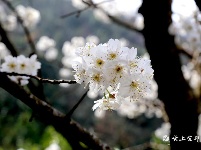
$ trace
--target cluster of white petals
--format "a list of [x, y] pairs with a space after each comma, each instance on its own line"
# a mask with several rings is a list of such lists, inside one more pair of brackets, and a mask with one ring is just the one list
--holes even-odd
[[[92, 42], [97, 44], [99, 43], [99, 39], [97, 36], [93, 35], [90, 35], [85, 38], [80, 36], [71, 37], [73, 38], [69, 41], [65, 41], [62, 48], [63, 57], [61, 61], [61, 62], [63, 65], [63, 66], [59, 71], [59, 75], [63, 78], [67, 78], [72, 77], [72, 62], [75, 60], [79, 59], [75, 53], [75, 49], [78, 47], [84, 46], [86, 42]], [[93, 97], [97, 97], [98, 96], [97, 92], [96, 94], [90, 91], [89, 95]], [[68, 87], [69, 85], [70, 84], [62, 83], [64, 84], [60, 84], [60, 86], [64, 87]]]
[[189, 16], [184, 16], [176, 14], [173, 15], [173, 21], [169, 28], [169, 33], [175, 36], [175, 43], [176, 43], [178, 47], [180, 47], [185, 50], [186, 50], [191, 53], [195, 52], [196, 51], [200, 53], [201, 53], [201, 42], [200, 44], [201, 38], [201, 27], [200, 23], [201, 19], [201, 14], [197, 12], [197, 15], [193, 14]]
[[[150, 60], [138, 57], [137, 56], [137, 49], [133, 48], [123, 47], [120, 41], [116, 39], [110, 39], [107, 43], [103, 44], [96, 45], [93, 43], [86, 43], [85, 47], [80, 47], [76, 50], [76, 54], [81, 58], [81, 62], [75, 62], [72, 66], [75, 71], [75, 76], [76, 82], [82, 84], [84, 81], [85, 87], [89, 84], [89, 90], [100, 91], [104, 92], [104, 96], [101, 100], [95, 101], [94, 109], [99, 108], [103, 110], [110, 109], [116, 109], [123, 103], [125, 98], [127, 98], [131, 101], [139, 100], [140, 99], [150, 92], [151, 85], [151, 81], [153, 77], [153, 70], [150, 64]], [[110, 86], [116, 94], [111, 94], [114, 92], [109, 92], [108, 89]]]
[[74, 7], [79, 9], [83, 9], [89, 6], [86, 3], [90, 3], [89, 4], [92, 2], [102, 9], [94, 9], [93, 12], [94, 17], [98, 20], [103, 21], [101, 22], [108, 24], [112, 22], [108, 16], [108, 15], [117, 17], [124, 20], [124, 21], [129, 23], [139, 30], [142, 30], [144, 27], [144, 20], [143, 16], [139, 13], [138, 14], [138, 10], [142, 3], [142, 0], [134, 0], [136, 1], [126, 0], [123, 1], [121, 0], [106, 1], [100, 0], [90, 0], [85, 0], [85, 4], [83, 1], [79, 0], [71, 0]]
[[[42, 68], [41, 67], [41, 63], [37, 61], [37, 56], [35, 55], [33, 55], [29, 58], [28, 58], [23, 55], [19, 55], [21, 56], [14, 57], [10, 55], [9, 55], [5, 57], [5, 61], [1, 66], [1, 72], [14, 73], [25, 74], [29, 75], [33, 75], [33, 76], [37, 75], [38, 69]], [[23, 85], [21, 86], [28, 84], [28, 81], [29, 77], [25, 76], [9, 76], [10, 79], [18, 84]]]
[[26, 7], [22, 5], [18, 5], [16, 8], [16, 10], [18, 14], [21, 18], [23, 20], [23, 24], [28, 27], [35, 27], [40, 20], [41, 19], [40, 12], [37, 10], [31, 7]]
[[44, 58], [49, 61], [55, 60], [56, 59], [58, 55], [58, 51], [55, 46], [56, 46], [56, 42], [52, 39], [46, 36], [44, 36], [40, 37], [40, 38], [36, 44], [36, 48], [39, 53], [40, 54], [44, 55]]
[[[16, 5], [16, 11], [20, 18], [22, 19], [24, 27], [25, 26], [31, 28], [35, 27], [40, 20], [41, 19], [40, 12], [37, 10], [31, 7], [26, 7], [22, 5], [18, 5], [17, 7]], [[17, 18], [15, 14], [11, 13], [8, 14], [5, 10], [3, 6], [4, 5], [0, 5], [0, 20], [2, 25], [4, 29], [8, 31], [12, 31], [16, 29], [17, 25]]]

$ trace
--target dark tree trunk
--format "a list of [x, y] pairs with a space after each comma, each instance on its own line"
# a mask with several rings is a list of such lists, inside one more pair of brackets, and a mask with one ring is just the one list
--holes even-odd
[[[144, 27], [143, 33], [145, 40], [145, 44], [150, 56], [152, 63], [153, 68], [155, 72], [154, 77], [158, 85], [158, 90], [159, 98], [164, 102], [166, 111], [170, 121], [171, 125], [170, 145], [172, 150], [192, 149], [195, 150], [201, 149], [200, 145], [194, 139], [197, 134], [198, 122], [197, 102], [192, 93], [192, 91], [187, 83], [184, 78], [181, 69], [181, 63], [179, 57], [178, 52], [174, 43], [174, 37], [169, 35], [168, 28], [171, 22], [171, 0], [153, 0], [155, 1], [148, 0], [144, 0], [142, 5], [139, 11], [144, 17], [145, 29]], [[176, 136], [181, 140], [183, 135], [186, 140], [180, 141], [175, 141], [171, 139]], [[187, 141], [188, 136], [192, 136], [192, 141]]]

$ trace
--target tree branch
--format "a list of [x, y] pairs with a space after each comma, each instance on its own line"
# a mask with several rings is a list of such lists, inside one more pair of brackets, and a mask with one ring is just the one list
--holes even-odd
[[194, 141], [190, 142], [184, 140], [179, 142], [174, 141], [172, 137], [176, 136], [180, 137], [185, 136], [197, 136], [198, 118], [198, 109], [197, 100], [194, 95], [189, 85], [186, 81], [183, 75], [181, 68], [181, 63], [178, 55], [178, 51], [174, 42], [174, 37], [169, 34], [168, 29], [171, 22], [171, 0], [156, 0], [152, 1], [148, 0], [143, 0], [143, 3], [139, 11], [144, 17], [145, 28], [143, 30], [143, 34], [145, 38], [145, 44], [150, 56], [153, 69], [154, 69], [154, 78], [158, 85], [158, 97], [163, 101], [165, 105], [165, 109], [169, 118], [171, 124], [170, 145], [172, 150], [185, 149], [190, 149], [193, 147], [194, 150], [200, 150], [201, 147], [199, 143]]
[[17, 56], [17, 52], [15, 48], [8, 37], [6, 32], [3, 28], [1, 22], [0, 23], [0, 28], [1, 42], [3, 42], [11, 53], [13, 57], [14, 56]]
[[121, 26], [126, 28], [127, 29], [128, 29], [139, 32], [140, 34], [141, 32], [141, 30], [136, 29], [133, 25], [127, 22], [123, 21], [120, 19], [116, 17], [111, 15], [102, 9], [98, 7], [100, 5], [107, 2], [112, 1], [114, 0], [110, 0], [106, 1], [103, 1], [99, 3], [95, 4], [95, 3], [92, 2], [94, 1], [87, 2], [83, 1], [83, 3], [84, 3], [88, 6], [83, 9], [80, 9], [67, 14], [61, 16], [61, 18], [65, 18], [73, 15], [76, 15], [78, 18], [80, 14], [86, 10], [88, 10], [90, 8], [100, 9], [104, 14], [105, 12], [106, 17], [107, 15], [109, 19], [113, 22]]
[[[98, 4], [94, 4], [92, 0], [91, 3], [91, 5], [96, 6], [96, 7], [93, 8], [101, 9], [100, 10], [106, 14], [104, 15], [107, 15], [110, 20], [115, 23], [127, 29], [129, 29], [140, 33], [143, 31], [136, 29], [138, 28], [136, 28], [131, 24], [127, 22], [123, 21], [117, 17], [111, 15], [104, 10], [100, 8], [97, 7], [97, 5]], [[100, 2], [99, 4], [101, 4]]]
[[59, 80], [47, 79], [41, 78], [37, 76], [29, 75], [25, 74], [13, 73], [15, 72], [10, 73], [4, 72], [0, 72], [2, 74], [12, 76], [24, 76], [32, 78], [37, 80], [43, 83], [59, 84], [62, 83], [74, 84], [78, 83], [74, 80]]
[[27, 39], [27, 41], [31, 49], [33, 54], [37, 53], [36, 52], [35, 44], [34, 43], [29, 30], [23, 23], [23, 21], [16, 11], [14, 7], [11, 3], [10, 1], [6, 0], [2, 0], [8, 7], [15, 15], [18, 21], [21, 25], [23, 29]]
[[83, 100], [87, 94], [87, 92], [90, 90], [88, 89], [83, 95], [80, 99], [74, 106], [66, 115], [67, 120], [69, 117], [70, 119], [72, 115], [76, 109]]
[[109, 14], [105, 12], [105, 13], [109, 18], [110, 20], [119, 25], [127, 29], [128, 29], [139, 32], [140, 34], [142, 31], [137, 29], [131, 24], [127, 22], [123, 21], [120, 19], [114, 16], [112, 16]]
[[110, 150], [110, 147], [102, 143], [85, 129], [80, 126], [79, 124], [72, 120], [70, 120], [70, 121], [65, 118], [65, 114], [62, 113], [48, 104], [44, 101], [43, 101], [32, 94], [25, 91], [23, 88], [12, 82], [8, 79], [6, 74], [2, 73], [0, 73], [0, 87], [2, 88], [31, 108], [36, 114], [38, 119], [39, 119], [44, 123], [48, 125], [53, 125], [55, 129], [59, 132], [69, 141], [71, 145], [81, 142], [82, 142], [86, 145], [91, 149], [98, 150]]

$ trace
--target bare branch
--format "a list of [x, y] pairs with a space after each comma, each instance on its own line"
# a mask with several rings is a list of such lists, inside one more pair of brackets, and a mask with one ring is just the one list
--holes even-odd
[[114, 16], [112, 16], [109, 14], [105, 12], [105, 13], [109, 18], [110, 20], [119, 25], [128, 29], [139, 32], [140, 34], [142, 31], [137, 29], [131, 24], [127, 22], [123, 21], [120, 19]]
[[8, 37], [6, 32], [3, 28], [1, 24], [1, 21], [0, 23], [0, 30], [1, 42], [3, 42], [11, 53], [13, 57], [14, 56], [17, 56], [17, 51], [15, 47], [13, 45]]
[[43, 83], [59, 84], [62, 83], [75, 84], [78, 83], [74, 80], [59, 80], [47, 79], [41, 78], [37, 76], [30, 75], [24, 74], [15, 73], [15, 72], [10, 73], [4, 72], [0, 72], [0, 74], [2, 74], [12, 76], [24, 76], [28, 77], [33, 78]]
[[85, 8], [74, 11], [67, 14], [61, 16], [61, 18], [65, 18], [73, 15], [76, 15], [78, 18], [80, 14], [86, 10], [90, 9], [91, 8], [97, 8], [97, 6], [107, 2], [114, 1], [112, 0], [107, 0], [100, 2], [96, 4], [92, 3], [94, 2], [90, 0], [89, 2], [87, 1], [82, 0], [83, 3], [87, 5]]
[[32, 51], [32, 53], [36, 53], [36, 50], [35, 45], [31, 36], [30, 32], [27, 27], [23, 24], [23, 20], [21, 18], [18, 14], [14, 7], [11, 3], [10, 1], [6, 0], [2, 0], [8, 7], [12, 12], [13, 10], [13, 12], [15, 15], [18, 21], [21, 25], [24, 31], [29, 45]]
[[92, 3], [94, 2], [90, 0], [91, 1], [87, 2], [83, 0], [81, 1], [87, 5], [88, 6], [83, 9], [74, 11], [74, 12], [69, 13], [65, 15], [62, 15], [61, 18], [65, 18], [73, 15], [76, 15], [78, 18], [80, 14], [86, 10], [88, 10], [90, 8], [100, 9], [103, 13], [105, 13], [111, 21], [121, 26], [126, 28], [137, 32], [142, 33], [142, 31], [137, 29], [138, 28], [136, 28], [131, 24], [116, 17], [111, 15], [104, 10], [99, 7], [98, 6], [104, 3], [109, 2], [114, 0], [109, 0], [103, 1], [99, 3], [95, 4], [96, 3]]
[[70, 16], [75, 15], [76, 15], [78, 18], [80, 14], [85, 11], [89, 9], [91, 7], [89, 6], [81, 10], [77, 10], [69, 13], [61, 16], [61, 18], [66, 18]]
[[46, 102], [38, 98], [32, 94], [27, 92], [23, 88], [12, 82], [8, 79], [6, 74], [2, 73], [0, 73], [0, 87], [2, 88], [21, 101], [32, 109], [36, 114], [38, 119], [44, 123], [48, 125], [53, 125], [55, 129], [63, 135], [70, 143], [71, 144], [75, 144], [81, 142], [82, 142], [86, 145], [91, 149], [98, 150], [110, 150], [110, 147], [102, 143], [85, 129], [80, 126], [79, 124], [72, 120], [68, 120], [65, 118], [65, 114], [62, 113], [58, 110], [54, 108]]
[[87, 94], [87, 92], [90, 90], [88, 89], [83, 95], [73, 108], [66, 114], [66, 118], [70, 118], [71, 117], [73, 113], [79, 105], [83, 100]]

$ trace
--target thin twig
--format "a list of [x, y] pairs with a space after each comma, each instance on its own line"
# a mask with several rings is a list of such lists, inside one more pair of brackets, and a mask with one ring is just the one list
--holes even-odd
[[69, 13], [61, 16], [61, 18], [66, 18], [70, 16], [75, 15], [76, 15], [78, 18], [80, 14], [85, 11], [89, 9], [91, 7], [87, 7], [81, 10], [77, 10]]
[[72, 115], [76, 109], [83, 100], [87, 94], [87, 92], [90, 90], [88, 89], [83, 95], [80, 99], [74, 106], [66, 115], [65, 117], [69, 119], [70, 119]]
[[0, 74], [3, 74], [11, 76], [24, 76], [28, 77], [33, 78], [41, 82], [46, 83], [56, 84], [65, 83], [72, 84], [76, 84], [76, 81], [74, 80], [59, 80], [47, 79], [41, 78], [37, 76], [29, 75], [25, 74], [13, 73], [15, 72], [10, 73], [4, 72], [0, 72]]
[[8, 9], [9, 7], [11, 11], [12, 10], [16, 17], [18, 21], [21, 25], [24, 31], [29, 45], [32, 51], [32, 53], [36, 53], [36, 50], [35, 45], [32, 38], [29, 30], [23, 23], [24, 22], [18, 14], [14, 7], [11, 3], [10, 1], [6, 0], [2, 0], [8, 7]]
[[123, 21], [120, 19], [107, 13], [104, 11], [103, 11], [109, 18], [110, 20], [119, 25], [131, 30], [136, 31], [140, 33], [143, 31], [137, 29], [131, 24], [127, 22]]
[[80, 14], [85, 11], [91, 8], [97, 8], [97, 6], [107, 2], [114, 1], [112, 0], [107, 0], [100, 2], [96, 4], [94, 3], [90, 0], [89, 2], [82, 0], [83, 3], [87, 5], [85, 8], [74, 11], [67, 14], [61, 16], [61, 18], [65, 18], [73, 15], [76, 15], [78, 18]]
[[104, 10], [99, 7], [98, 6], [104, 3], [109, 2], [114, 0], [109, 0], [103, 1], [99, 3], [96, 4], [91, 0], [88, 2], [87, 2], [83, 0], [82, 1], [83, 3], [87, 5], [88, 6], [83, 9], [80, 9], [67, 14], [61, 16], [61, 18], [65, 18], [70, 16], [73, 15], [79, 16], [80, 14], [86, 10], [90, 9], [88, 8], [93, 8], [100, 9], [104, 14], [105, 12], [106, 17], [107, 15], [109, 19], [113, 22], [121, 26], [131, 30], [135, 31], [139, 33], [142, 33], [142, 31], [137, 29], [138, 28], [136, 28], [131, 24], [116, 17], [111, 15]]

